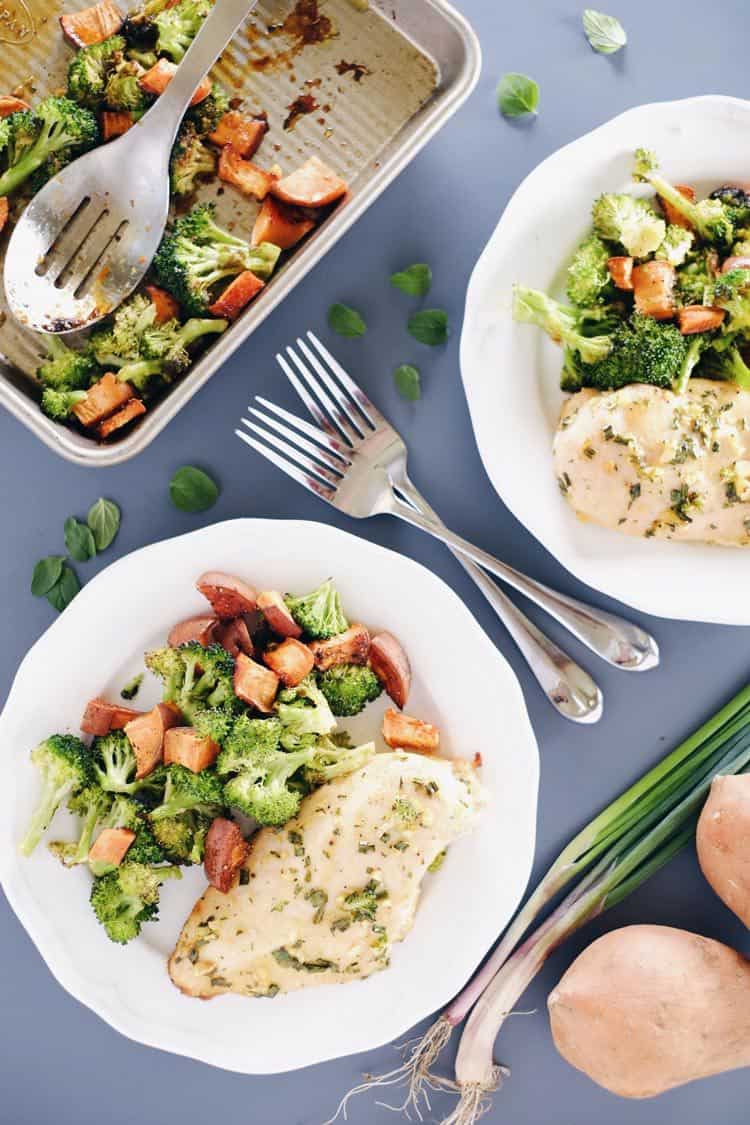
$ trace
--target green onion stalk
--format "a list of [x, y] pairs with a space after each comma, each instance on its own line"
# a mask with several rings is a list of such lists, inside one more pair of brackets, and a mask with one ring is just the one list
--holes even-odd
[[[482, 1115], [507, 1071], [493, 1061], [493, 1046], [502, 1024], [548, 957], [559, 945], [588, 921], [621, 902], [690, 842], [714, 776], [741, 773], [750, 766], [750, 684], [594, 819], [562, 851], [510, 925], [490, 957], [419, 1041], [412, 1045], [403, 1064], [386, 1074], [371, 1077], [346, 1095], [331, 1122], [346, 1109], [350, 1097], [373, 1087], [406, 1085], [406, 1098], [398, 1110], [412, 1110], [421, 1118], [420, 1101], [427, 1101], [429, 1089], [450, 1089], [459, 1093], [459, 1103], [442, 1125], [471, 1125]], [[433, 1065], [451, 1038], [453, 1030], [471, 1013], [460, 1041], [454, 1081], [433, 1075]], [[573, 888], [542, 924], [519, 945], [544, 908], [563, 890], [575, 882]]]

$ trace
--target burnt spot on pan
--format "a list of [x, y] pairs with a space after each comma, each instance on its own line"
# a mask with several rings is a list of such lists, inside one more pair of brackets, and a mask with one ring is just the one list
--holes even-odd
[[355, 82], [360, 83], [364, 77], [371, 75], [372, 71], [364, 64], [356, 62], [348, 62], [342, 59], [336, 66], [337, 73], [341, 76], [351, 74]]

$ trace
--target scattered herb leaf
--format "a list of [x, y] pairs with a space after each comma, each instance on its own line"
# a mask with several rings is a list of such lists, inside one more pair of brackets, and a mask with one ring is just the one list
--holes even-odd
[[65, 562], [58, 582], [46, 593], [47, 601], [57, 610], [61, 612], [65, 609], [79, 592], [80, 586], [77, 576], [71, 567]]
[[328, 325], [334, 332], [343, 337], [354, 338], [364, 335], [366, 331], [366, 324], [360, 313], [356, 310], [346, 305], [340, 303], [336, 303], [330, 306], [328, 313]]
[[34, 568], [31, 584], [31, 593], [35, 596], [40, 597], [46, 595], [57, 583], [60, 579], [65, 560], [65, 556], [48, 556], [38, 561]]
[[627, 34], [618, 19], [605, 13], [590, 9], [585, 9], [583, 15], [583, 28], [586, 36], [592, 48], [596, 51], [603, 54], [614, 54], [627, 44]]
[[111, 545], [119, 530], [121, 519], [120, 509], [113, 501], [100, 497], [89, 510], [87, 517], [87, 522], [92, 533], [97, 551], [102, 551]]
[[206, 510], [213, 506], [219, 496], [219, 488], [210, 476], [202, 470], [192, 466], [184, 466], [177, 470], [171, 479], [169, 487], [171, 499], [175, 506], [181, 511], [194, 513]]
[[419, 342], [429, 346], [436, 346], [444, 344], [448, 337], [448, 316], [443, 310], [429, 309], [412, 314], [408, 322], [408, 332]]
[[64, 536], [66, 548], [73, 559], [79, 562], [85, 562], [94, 557], [97, 552], [94, 536], [89, 526], [80, 522], [74, 517], [69, 517], [64, 524]]
[[394, 372], [394, 380], [398, 391], [402, 398], [408, 401], [413, 402], [419, 400], [421, 396], [420, 374], [418, 369], [412, 365], [404, 364], [396, 368]]
[[144, 677], [144, 673], [138, 673], [122, 688], [120, 694], [122, 699], [129, 700], [134, 699], [137, 695]]
[[425, 264], [415, 264], [410, 266], [405, 270], [394, 273], [390, 279], [391, 285], [411, 296], [424, 297], [430, 290], [432, 282], [432, 273], [430, 267]]
[[501, 112], [505, 117], [514, 118], [537, 113], [540, 97], [538, 84], [530, 77], [519, 73], [511, 72], [503, 75], [498, 86], [497, 92], [498, 104]]

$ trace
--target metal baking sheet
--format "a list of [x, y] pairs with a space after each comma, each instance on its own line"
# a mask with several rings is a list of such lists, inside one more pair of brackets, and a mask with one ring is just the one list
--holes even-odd
[[[443, 0], [325, 0], [319, 5], [320, 26], [300, 25], [293, 0], [262, 0], [217, 65], [214, 76], [250, 110], [267, 114], [270, 129], [255, 160], [264, 168], [276, 164], [288, 172], [315, 153], [348, 179], [351, 195], [285, 262], [257, 300], [164, 397], [153, 404], [142, 421], [122, 438], [106, 446], [46, 418], [39, 410], [34, 375], [40, 356], [39, 338], [22, 329], [0, 308], [0, 402], [61, 456], [78, 463], [102, 466], [123, 462], [144, 448], [375, 199], [471, 92], [480, 71], [480, 53], [476, 37], [462, 17]], [[0, 0], [0, 41], [4, 62], [3, 91], [38, 96], [63, 90], [70, 51], [60, 35], [59, 14], [87, 6], [90, 0]], [[249, 235], [257, 212], [257, 204], [217, 181], [200, 192], [204, 198], [216, 198], [218, 219], [240, 234]], [[295, 115], [295, 104], [309, 111]]]

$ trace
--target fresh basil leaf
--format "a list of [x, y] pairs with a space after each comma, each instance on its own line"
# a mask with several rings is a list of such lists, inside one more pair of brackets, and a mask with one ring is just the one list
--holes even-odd
[[70, 555], [75, 561], [84, 562], [94, 557], [97, 552], [95, 541], [91, 529], [86, 525], [81, 523], [73, 517], [69, 517], [64, 523], [64, 535], [66, 547]]
[[399, 393], [403, 399], [413, 402], [419, 400], [421, 396], [420, 374], [418, 369], [412, 365], [404, 364], [396, 368], [394, 372], [394, 380]]
[[599, 53], [612, 54], [618, 51], [627, 44], [627, 34], [618, 19], [605, 13], [590, 9], [586, 9], [582, 16], [584, 32], [592, 48]]
[[530, 77], [520, 73], [510, 72], [502, 76], [497, 91], [498, 104], [502, 114], [507, 117], [514, 118], [537, 113], [540, 97], [539, 85]]
[[97, 551], [103, 551], [112, 543], [118, 532], [121, 520], [120, 508], [110, 500], [99, 498], [88, 511], [87, 522], [92, 533]]
[[65, 556], [48, 556], [38, 561], [34, 568], [31, 584], [31, 593], [38, 597], [46, 595], [55, 585], [59, 581], [65, 560]]
[[183, 466], [175, 472], [170, 482], [169, 488], [172, 501], [179, 510], [192, 513], [204, 511], [213, 506], [219, 495], [219, 488], [210, 476], [203, 471], [193, 466]]
[[418, 342], [431, 346], [437, 346], [445, 343], [448, 337], [448, 315], [442, 310], [430, 309], [418, 312], [412, 315], [408, 322], [408, 331]]
[[58, 581], [46, 594], [48, 602], [57, 610], [61, 612], [67, 607], [80, 590], [80, 586], [77, 576], [67, 563], [63, 566], [61, 575]]
[[391, 285], [411, 296], [425, 296], [430, 290], [432, 282], [432, 272], [429, 266], [425, 264], [415, 264], [410, 266], [405, 270], [394, 273], [390, 279]]
[[361, 337], [366, 331], [366, 325], [360, 313], [356, 310], [346, 305], [340, 303], [336, 303], [330, 306], [328, 313], [328, 323], [330, 328], [340, 336], [350, 338]]

